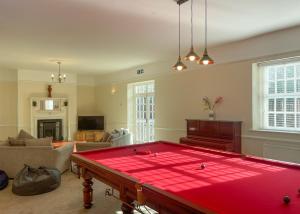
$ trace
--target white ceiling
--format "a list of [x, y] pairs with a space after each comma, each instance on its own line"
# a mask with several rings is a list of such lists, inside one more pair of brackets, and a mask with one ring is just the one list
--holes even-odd
[[[66, 71], [105, 73], [128, 68], [158, 61], [163, 61], [172, 59], [176, 60], [177, 52], [177, 33], [178, 7], [173, 0], [0, 0], [0, 66], [15, 68], [46, 70], [58, 68], [52, 60], [59, 59], [63, 60], [62, 69]], [[300, 0], [208, 0], [209, 8], [209, 45], [214, 46], [298, 25], [300, 24]], [[203, 9], [204, 0], [195, 0], [195, 41], [198, 52], [203, 43]], [[185, 3], [182, 7], [182, 37], [184, 55], [190, 46], [189, 3]]]

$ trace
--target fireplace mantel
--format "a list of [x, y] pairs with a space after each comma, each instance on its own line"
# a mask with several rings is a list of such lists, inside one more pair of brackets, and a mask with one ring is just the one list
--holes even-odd
[[58, 98], [36, 97], [32, 97], [30, 102], [31, 108], [31, 134], [36, 137], [38, 137], [38, 120], [43, 120], [54, 119], [61, 120], [62, 122], [62, 132], [64, 140], [69, 140], [71, 139], [70, 130], [69, 107], [68, 98]]

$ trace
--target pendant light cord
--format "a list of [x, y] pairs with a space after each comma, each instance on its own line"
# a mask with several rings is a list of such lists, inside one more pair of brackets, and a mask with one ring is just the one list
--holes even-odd
[[181, 15], [180, 10], [180, 4], [178, 4], [179, 6], [179, 57], [180, 57], [181, 43], [181, 29], [180, 20], [181, 20], [180, 13]]
[[61, 64], [62, 63], [58, 62], [59, 68], [59, 77], [61, 74]]
[[193, 0], [191, 0], [191, 46], [193, 46]]
[[207, 48], [207, 0], [205, 0], [205, 48]]

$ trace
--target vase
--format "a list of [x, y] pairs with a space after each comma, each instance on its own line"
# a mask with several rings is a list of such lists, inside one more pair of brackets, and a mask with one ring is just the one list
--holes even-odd
[[213, 110], [209, 110], [208, 113], [209, 120], [215, 120], [215, 112]]

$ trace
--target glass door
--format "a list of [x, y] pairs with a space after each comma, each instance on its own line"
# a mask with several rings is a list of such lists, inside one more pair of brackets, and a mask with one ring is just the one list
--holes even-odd
[[151, 142], [155, 140], [155, 134], [154, 130], [155, 120], [155, 108], [154, 85], [154, 81], [149, 81], [145, 82], [139, 83], [134, 83], [132, 88], [133, 92], [132, 97], [133, 99], [131, 103], [133, 104], [131, 108], [133, 108], [132, 117], [134, 123], [132, 129], [134, 136], [134, 141], [137, 143], [147, 142]]

